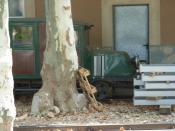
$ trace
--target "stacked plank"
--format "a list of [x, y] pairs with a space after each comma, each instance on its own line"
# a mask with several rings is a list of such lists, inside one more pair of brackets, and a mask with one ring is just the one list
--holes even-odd
[[168, 106], [175, 105], [175, 65], [173, 64], [167, 64], [169, 65], [161, 64], [146, 64], [144, 65], [140, 64], [139, 67], [136, 78], [134, 78], [134, 105], [153, 105]]

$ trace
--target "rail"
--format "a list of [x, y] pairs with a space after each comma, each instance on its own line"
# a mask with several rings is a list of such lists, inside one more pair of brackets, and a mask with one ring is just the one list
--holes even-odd
[[[175, 131], [175, 123], [169, 123], [167, 124], [146, 124], [128, 125], [101, 125], [83, 126], [68, 126], [64, 125], [56, 126], [58, 125], [52, 126], [24, 126], [14, 127], [14, 131], [45, 131], [126, 131], [124, 130], [132, 131], [136, 130], [137, 131], [145, 130], [162, 131]], [[121, 127], [123, 127], [122, 130], [121, 129]]]

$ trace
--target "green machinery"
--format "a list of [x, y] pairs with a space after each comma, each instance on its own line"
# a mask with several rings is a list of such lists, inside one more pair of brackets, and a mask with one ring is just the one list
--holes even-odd
[[98, 91], [97, 96], [98, 99], [102, 99], [112, 97], [131, 97], [133, 94], [132, 82], [133, 76], [135, 73], [135, 66], [136, 65], [132, 64], [132, 61], [129, 56], [126, 52], [117, 52], [110, 49], [97, 49], [89, 51], [89, 54], [87, 59], [86, 57], [87, 64], [86, 62], [86, 66], [91, 72], [91, 83], [96, 86]]

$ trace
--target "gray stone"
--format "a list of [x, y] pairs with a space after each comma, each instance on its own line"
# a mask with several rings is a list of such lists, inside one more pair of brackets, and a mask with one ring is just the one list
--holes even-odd
[[37, 114], [49, 109], [53, 106], [53, 99], [50, 95], [50, 94], [44, 91], [39, 91], [41, 92], [37, 92], [33, 97], [31, 112], [33, 114]]
[[88, 109], [85, 107], [83, 107], [82, 111], [84, 112], [88, 112]]
[[60, 113], [60, 109], [56, 106], [54, 106], [49, 110], [51, 111], [55, 114], [59, 114]]
[[83, 110], [84, 106], [85, 108], [88, 102], [86, 96], [83, 94], [78, 94], [78, 104], [81, 110]]
[[48, 112], [47, 115], [47, 117], [51, 118], [55, 117], [54, 113], [52, 112]]
[[160, 114], [165, 115], [171, 114], [171, 105], [160, 105], [159, 110]]
[[175, 113], [175, 106], [173, 104], [172, 109]]
[[40, 97], [35, 95], [34, 95], [31, 108], [31, 113], [34, 114], [38, 114], [39, 113], [39, 109]]

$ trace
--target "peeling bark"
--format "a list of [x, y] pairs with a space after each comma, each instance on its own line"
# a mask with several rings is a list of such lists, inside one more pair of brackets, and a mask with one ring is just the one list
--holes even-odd
[[[70, 18], [71, 14], [71, 5], [70, 0], [45, 0], [46, 4], [46, 20], [47, 38], [46, 49], [44, 53], [44, 58], [43, 65], [41, 73], [43, 83], [42, 87], [39, 92], [36, 93], [33, 99], [32, 110], [33, 113], [38, 113], [43, 111], [43, 109], [47, 110], [51, 106], [58, 106], [61, 112], [76, 112], [82, 109], [87, 104], [86, 98], [79, 94], [78, 93], [76, 87], [76, 72], [78, 68], [78, 59], [76, 49], [74, 32], [72, 18]], [[83, 102], [85, 104], [79, 104]], [[84, 100], [84, 102], [81, 101]]]
[[16, 115], [15, 109], [13, 93], [13, 85], [14, 87], [12, 72], [12, 51], [10, 48], [10, 44], [8, 24], [8, 0], [0, 0], [0, 39], [1, 37], [0, 46], [0, 97], [1, 95], [0, 102], [0, 131], [12, 131], [13, 129], [13, 122], [15, 118], [15, 113]]
[[[5, 0], [1, 0], [0, 3], [0, 18], [3, 18], [4, 12], [4, 6]], [[0, 23], [0, 28], [4, 27], [3, 26], [3, 20], [1, 20]]]

